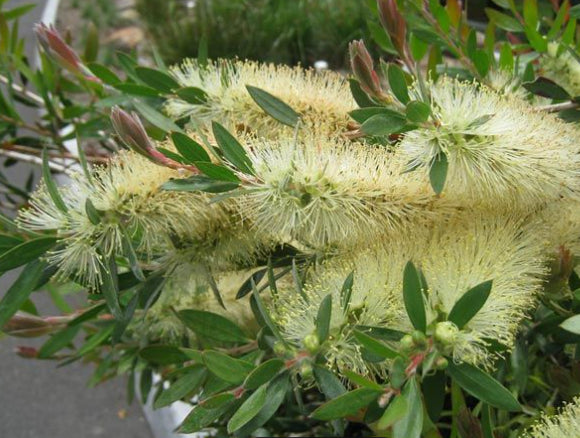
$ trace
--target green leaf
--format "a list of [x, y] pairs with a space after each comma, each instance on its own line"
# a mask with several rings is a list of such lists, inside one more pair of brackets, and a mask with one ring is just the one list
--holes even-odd
[[450, 359], [447, 372], [458, 384], [470, 394], [482, 401], [494, 407], [508, 411], [521, 411], [521, 406], [509, 390], [508, 390], [492, 377], [483, 371], [471, 365], [465, 363], [459, 364], [455, 364]]
[[97, 58], [99, 50], [99, 33], [94, 23], [91, 21], [88, 25], [86, 36], [85, 48], [83, 58], [85, 62], [89, 63], [95, 61]]
[[419, 391], [416, 379], [414, 377], [405, 384], [401, 396], [405, 398], [407, 407], [404, 417], [393, 425], [393, 438], [420, 438], [423, 425], [423, 419], [424, 413], [420, 391]]
[[371, 353], [384, 359], [391, 359], [396, 357], [399, 354], [384, 343], [358, 330], [354, 330], [353, 334], [358, 343]]
[[77, 326], [67, 327], [60, 331], [52, 335], [42, 346], [39, 351], [38, 356], [40, 359], [44, 359], [49, 358], [64, 348], [68, 345], [74, 340], [82, 326], [78, 325]]
[[498, 27], [504, 30], [512, 32], [521, 32], [524, 30], [522, 26], [516, 19], [509, 16], [493, 9], [489, 8], [485, 8], [485, 11], [490, 20], [494, 22]]
[[111, 85], [116, 85], [121, 82], [120, 78], [112, 71], [107, 67], [101, 64], [92, 62], [88, 66], [89, 70], [98, 78], [106, 84]]
[[369, 388], [361, 388], [348, 392], [332, 399], [316, 409], [311, 415], [314, 419], [325, 421], [335, 419], [342, 418], [355, 413], [359, 410], [367, 406], [377, 398], [382, 392], [378, 390]]
[[388, 67], [387, 73], [389, 85], [393, 93], [398, 100], [403, 104], [407, 104], [409, 101], [408, 89], [406, 80], [405, 75], [400, 67], [395, 64], [390, 63]]
[[139, 357], [148, 362], [159, 365], [163, 365], [178, 364], [186, 362], [189, 358], [186, 354], [176, 347], [167, 345], [152, 345], [139, 350]]
[[193, 164], [198, 161], [205, 162], [211, 162], [210, 156], [204, 148], [197, 142], [185, 134], [178, 132], [171, 132], [171, 138], [173, 143], [178, 151], [185, 159], [188, 164]]
[[576, 18], [576, 19], [580, 18], [580, 5], [576, 5], [572, 7], [571, 7], [568, 12], [570, 17], [572, 18]]
[[123, 318], [123, 313], [119, 301], [119, 288], [117, 274], [117, 267], [113, 256], [109, 256], [104, 261], [103, 265], [100, 267], [102, 280], [101, 291], [104, 296], [107, 305], [113, 316], [117, 319], [122, 320]]
[[278, 373], [278, 372], [284, 368], [284, 361], [277, 358], [273, 358], [263, 363], [251, 372], [247, 377], [244, 383], [243, 387], [249, 390], [253, 390], [266, 383], [273, 379]]
[[448, 162], [446, 154], [441, 150], [434, 158], [431, 164], [429, 172], [430, 183], [434, 191], [438, 195], [440, 195], [444, 188], [445, 182], [447, 177], [448, 169]]
[[159, 95], [158, 91], [150, 87], [138, 84], [132, 83], [116, 83], [111, 85], [121, 92], [132, 96], [149, 97], [157, 98]]
[[463, 294], [459, 300], [454, 305], [448, 316], [448, 320], [456, 324], [459, 329], [461, 329], [476, 315], [486, 302], [490, 294], [492, 287], [492, 279], [475, 286]]
[[344, 376], [348, 378], [354, 385], [360, 387], [364, 387], [374, 389], [378, 391], [384, 391], [384, 388], [379, 384], [361, 375], [349, 370], [344, 370]]
[[553, 81], [547, 78], [543, 77], [539, 77], [533, 82], [527, 82], [523, 84], [524, 88], [536, 95], [553, 99], [558, 100], [567, 100], [571, 98], [567, 91]]
[[251, 161], [242, 145], [220, 124], [214, 121], [212, 124], [212, 128], [214, 136], [226, 159], [238, 169], [247, 174], [254, 174], [254, 170]]
[[362, 124], [361, 127], [362, 132], [368, 135], [377, 136], [389, 135], [399, 131], [405, 126], [405, 119], [402, 115], [386, 114], [378, 114], [371, 117]]
[[344, 312], [347, 311], [350, 303], [352, 292], [354, 281], [354, 272], [351, 272], [347, 277], [343, 283], [340, 296], [341, 298], [341, 306]]
[[384, 430], [391, 426], [395, 423], [400, 420], [404, 417], [406, 413], [408, 408], [407, 401], [406, 397], [402, 395], [398, 395], [390, 403], [382, 416], [379, 420], [376, 427], [380, 430]]
[[264, 384], [255, 391], [241, 406], [232, 417], [228, 423], [227, 427], [228, 433], [233, 433], [239, 429], [255, 417], [265, 405], [267, 401], [267, 391], [268, 385]]
[[446, 396], [445, 388], [446, 384], [446, 376], [444, 371], [437, 371], [436, 373], [425, 376], [422, 381], [422, 391], [425, 402], [425, 408], [430, 419], [434, 423], [438, 422], [443, 409]]
[[89, 219], [90, 222], [94, 225], [98, 225], [101, 221], [103, 214], [98, 210], [96, 208], [90, 199], [91, 198], [87, 198], [85, 202], [85, 210], [86, 214]]
[[177, 430], [177, 433], [188, 434], [197, 432], [204, 428], [208, 427], [221, 417], [231, 406], [235, 401], [232, 395], [219, 406], [213, 409], [206, 408], [201, 405], [196, 406], [187, 416]]
[[412, 33], [410, 35], [409, 44], [413, 58], [417, 62], [421, 61], [427, 52], [429, 45], [419, 39]]
[[268, 386], [267, 395], [267, 402], [260, 412], [249, 422], [238, 431], [238, 436], [247, 436], [252, 432], [266, 423], [275, 413], [286, 398], [286, 394], [290, 389], [290, 380], [287, 372], [276, 377]]
[[412, 101], [407, 104], [406, 109], [406, 115], [408, 120], [415, 123], [422, 123], [427, 121], [431, 113], [431, 109], [429, 105], [423, 102], [417, 101]]
[[85, 342], [82, 346], [76, 353], [76, 357], [81, 357], [89, 353], [94, 350], [107, 340], [111, 335], [115, 328], [115, 324], [111, 323], [90, 337]]
[[535, 30], [538, 25], [538, 9], [537, 0], [523, 0], [523, 12], [524, 22], [526, 26], [530, 28]]
[[353, 78], [349, 78], [349, 84], [351, 92], [355, 101], [359, 107], [363, 108], [367, 107], [376, 106], [376, 103], [369, 98], [369, 97], [362, 89], [359, 82]]
[[559, 326], [566, 331], [580, 335], [580, 315], [575, 315], [573, 316], [568, 318], [562, 322]]
[[174, 179], [166, 182], [160, 187], [164, 190], [171, 191], [176, 191], [197, 192], [199, 191], [211, 193], [220, 193], [230, 191], [240, 186], [238, 183], [226, 181], [221, 181], [201, 175], [195, 175], [190, 177], [182, 179]]
[[60, 210], [65, 213], [69, 210], [68, 209], [62, 198], [52, 177], [49, 165], [48, 152], [46, 148], [44, 148], [42, 154], [42, 168], [43, 180], [47, 190], [55, 206]]
[[565, 0], [561, 5], [549, 31], [546, 36], [548, 40], [554, 39], [560, 31], [562, 27], [568, 8], [569, 4], [568, 0]]
[[121, 227], [122, 231], [122, 241], [123, 253], [126, 257], [130, 267], [131, 271], [137, 280], [141, 282], [147, 281], [142, 271], [139, 260], [136, 253], [135, 246], [129, 233], [124, 227]]
[[420, 276], [418, 271], [410, 260], [405, 266], [403, 280], [403, 295], [405, 307], [412, 325], [418, 330], [425, 332], [426, 330], [426, 314], [423, 299], [423, 295]]
[[480, 76], [485, 77], [489, 71], [490, 61], [488, 55], [485, 50], [479, 49], [475, 53], [473, 59], [474, 64]]
[[2, 14], [5, 20], [8, 21], [15, 19], [16, 19], [27, 13], [36, 7], [36, 5], [34, 4], [26, 4], [6, 11], [2, 11]]
[[388, 53], [393, 55], [397, 55], [397, 52], [393, 45], [389, 36], [382, 27], [378, 24], [368, 19], [367, 24], [371, 37], [379, 46], [382, 50]]
[[55, 237], [41, 237], [26, 241], [6, 251], [0, 255], [0, 272], [5, 272], [25, 264], [39, 258], [43, 254], [54, 246], [57, 240]]
[[202, 365], [194, 365], [188, 372], [172, 383], [170, 387], [162, 392], [158, 398], [154, 401], [154, 409], [158, 409], [167, 406], [176, 401], [182, 399], [188, 395], [191, 394], [199, 388], [208, 373]]
[[178, 132], [182, 132], [182, 129], [178, 126], [171, 120], [163, 115], [159, 112], [150, 106], [142, 102], [135, 102], [134, 105], [137, 110], [142, 114], [145, 119], [158, 128], [166, 132], [176, 131]]
[[299, 115], [288, 105], [276, 97], [265, 91], [259, 88], [247, 85], [246, 87], [253, 100], [270, 116], [283, 124], [293, 127], [299, 122]]
[[239, 182], [240, 180], [234, 173], [233, 171], [228, 168], [209, 162], [201, 162], [201, 161], [194, 164], [199, 170], [212, 179], [216, 180], [234, 182]]
[[491, 419], [490, 407], [486, 404], [483, 404], [482, 411], [482, 416], [481, 421], [483, 436], [485, 438], [494, 438], [493, 425]]
[[135, 73], [140, 80], [154, 89], [166, 94], [171, 93], [173, 89], [181, 88], [177, 81], [167, 74], [155, 69], [144, 67], [135, 67]]
[[215, 351], [210, 350], [203, 353], [204, 362], [212, 374], [229, 383], [238, 384], [242, 383], [251, 370], [252, 371], [254, 367], [249, 363], [238, 359], [233, 358], [225, 354]]
[[191, 330], [202, 337], [215, 340], [221, 342], [228, 342], [232, 343], [241, 342], [246, 342], [248, 339], [242, 330], [234, 323], [223, 316], [211, 312], [191, 309], [186, 309], [178, 312], [177, 314], [182, 322]]
[[335, 374], [327, 369], [320, 366], [315, 366], [313, 371], [316, 381], [322, 392], [325, 396], [327, 400], [331, 400], [336, 398], [346, 393], [346, 389], [344, 386]]
[[513, 71], [514, 67], [514, 60], [512, 48], [509, 43], [505, 43], [501, 46], [500, 53], [499, 64], [502, 69], [508, 71]]
[[16, 280], [6, 292], [0, 301], [0, 327], [3, 327], [7, 322], [21, 307], [26, 301], [41, 279], [43, 271], [46, 266], [44, 262], [37, 260], [26, 265]]
[[202, 104], [207, 101], [207, 93], [200, 88], [196, 87], [186, 87], [176, 90], [175, 92], [179, 98], [189, 103], [196, 105]]
[[525, 33], [531, 46], [535, 50], [540, 53], [547, 51], [547, 41], [537, 30], [530, 28], [527, 25], [525, 28]]
[[388, 108], [382, 107], [367, 107], [354, 110], [348, 113], [357, 123], [363, 123], [370, 118], [375, 115], [381, 114], [385, 115], [399, 118], [404, 116], [402, 114]]
[[316, 319], [316, 329], [319, 340], [321, 344], [326, 341], [329, 335], [330, 329], [331, 316], [332, 308], [332, 295], [328, 294], [321, 302], [318, 311]]

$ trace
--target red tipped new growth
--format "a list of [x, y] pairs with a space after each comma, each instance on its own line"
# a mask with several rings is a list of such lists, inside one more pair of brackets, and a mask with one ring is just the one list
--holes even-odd
[[381, 89], [379, 77], [374, 70], [374, 66], [373, 61], [363, 41], [360, 40], [351, 42], [349, 46], [349, 50], [352, 70], [355, 76], [358, 80], [363, 90], [368, 94], [374, 97], [381, 98], [385, 95]]
[[32, 347], [24, 346], [17, 346], [15, 349], [15, 353], [19, 356], [25, 358], [37, 358], [39, 353], [39, 352], [36, 348]]
[[393, 45], [403, 60], [408, 60], [408, 52], [406, 48], [406, 24], [404, 18], [399, 12], [396, 0], [377, 0], [377, 4], [379, 13], [379, 17], [382, 25], [390, 37]]
[[52, 26], [46, 26], [43, 22], [35, 25], [34, 30], [38, 40], [44, 51], [62, 67], [76, 75], [84, 76], [85, 78], [95, 82], [102, 82], [97, 78], [91, 74], [87, 67], [83, 64], [78, 56], [70, 46], [65, 42], [56, 29]]
[[149, 137], [140, 119], [136, 113], [129, 113], [123, 110], [118, 107], [114, 107], [111, 112], [111, 122], [119, 138], [131, 149], [147, 158], [157, 164], [176, 169], [186, 169], [198, 174], [198, 170], [194, 167], [181, 164], [169, 158], [157, 150], [154, 144]]

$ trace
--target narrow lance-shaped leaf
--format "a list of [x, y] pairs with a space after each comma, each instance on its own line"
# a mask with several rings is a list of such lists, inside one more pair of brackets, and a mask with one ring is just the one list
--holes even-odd
[[339, 418], [343, 418], [348, 415], [353, 414], [359, 410], [367, 406], [372, 402], [380, 395], [382, 391], [369, 388], [360, 388], [342, 395], [327, 402], [315, 410], [311, 416], [316, 419], [325, 421]]
[[179, 132], [171, 132], [171, 138], [173, 143], [178, 151], [186, 160], [189, 165], [199, 161], [204, 162], [211, 162], [210, 156], [204, 148], [198, 143], [187, 135]]
[[345, 312], [347, 311], [350, 303], [352, 292], [354, 280], [354, 272], [351, 272], [347, 277], [344, 282], [342, 286], [341, 293], [341, 306]]
[[38, 258], [54, 246], [57, 240], [55, 237], [39, 237], [39, 238], [28, 240], [6, 251], [0, 255], [0, 272], [5, 272], [15, 268], [21, 266]]
[[442, 192], [446, 181], [448, 169], [448, 162], [447, 157], [445, 153], [441, 151], [436, 155], [431, 164], [429, 174], [430, 182], [434, 191], [438, 196]]
[[399, 66], [395, 64], [389, 64], [387, 71], [388, 79], [391, 90], [397, 99], [403, 104], [407, 104], [409, 101], [408, 89], [406, 80], [405, 75]]
[[68, 209], [67, 209], [66, 205], [63, 200], [51, 175], [49, 164], [48, 152], [46, 148], [44, 148], [42, 154], [42, 167], [43, 179], [47, 190], [55, 206], [61, 211], [66, 213]]
[[195, 175], [188, 178], [180, 179], [174, 179], [164, 183], [161, 187], [163, 190], [172, 191], [199, 192], [198, 191], [210, 193], [221, 193], [233, 190], [239, 187], [239, 183], [228, 181], [217, 180], [203, 175]]
[[392, 400], [385, 411], [382, 416], [379, 420], [377, 426], [379, 430], [385, 430], [396, 422], [404, 418], [408, 408], [406, 396], [402, 395], [398, 395]]
[[454, 305], [448, 316], [448, 320], [455, 323], [459, 329], [463, 328], [477, 313], [485, 304], [491, 292], [492, 286], [492, 279], [475, 286], [466, 292]]
[[0, 301], [0, 327], [3, 327], [6, 323], [18, 310], [28, 298], [37, 285], [41, 277], [46, 264], [39, 259], [28, 264], [22, 271], [17, 279], [13, 284], [6, 292]]
[[117, 268], [114, 257], [108, 257], [101, 268], [102, 286], [101, 290], [103, 294], [108, 307], [115, 318], [121, 320], [123, 317], [123, 313], [119, 301], [119, 289], [117, 275]]
[[332, 306], [332, 295], [328, 294], [321, 302], [319, 307], [317, 316], [316, 321], [316, 329], [317, 333], [320, 343], [325, 342], [329, 335], [331, 318]]
[[275, 324], [272, 320], [265, 306], [258, 290], [255, 283], [252, 278], [253, 296], [255, 300], [260, 314], [264, 321], [268, 327], [272, 332], [277, 339], [287, 346], [287, 342], [282, 336], [280, 332]]
[[248, 375], [244, 383], [244, 388], [249, 390], [253, 390], [268, 382], [274, 378], [278, 373], [278, 372], [284, 368], [284, 361], [277, 358], [273, 358], [261, 364]]
[[154, 403], [154, 408], [157, 409], [167, 406], [174, 402], [183, 398], [197, 389], [201, 385], [207, 374], [206, 369], [200, 365], [194, 365], [192, 369], [171, 384], [169, 388], [163, 391]]
[[451, 360], [447, 369], [447, 373], [464, 389], [476, 398], [497, 408], [509, 411], [520, 411], [521, 407], [510, 391], [503, 386], [491, 376], [483, 371], [471, 365], [464, 363], [456, 365]]
[[176, 80], [167, 74], [159, 70], [154, 69], [145, 67], [138, 67], [134, 69], [137, 77], [147, 85], [163, 93], [170, 93], [172, 90], [180, 88], [180, 87]]
[[353, 333], [357, 341], [365, 348], [370, 352], [385, 359], [391, 359], [397, 357], [398, 353], [382, 342], [356, 329]]
[[298, 123], [299, 115], [290, 106], [271, 94], [259, 88], [247, 85], [246, 87], [251, 97], [266, 113], [278, 121], [286, 125], [293, 127]]
[[407, 408], [405, 414], [402, 419], [396, 422], [393, 427], [393, 438], [420, 438], [423, 425], [423, 421], [424, 411], [420, 392], [418, 388], [417, 380], [413, 378], [406, 383], [401, 395], [405, 397]]
[[419, 273], [413, 263], [410, 261], [405, 265], [403, 280], [403, 295], [405, 307], [412, 324], [418, 330], [425, 332], [426, 330], [426, 316], [421, 285], [421, 281]]
[[244, 333], [236, 324], [223, 316], [211, 312], [192, 309], [187, 309], [177, 312], [178, 317], [187, 327], [197, 334], [205, 338], [211, 339], [222, 342], [244, 342], [248, 340], [247, 336]]
[[522, 86], [532, 93], [540, 96], [558, 100], [566, 100], [571, 98], [568, 92], [563, 88], [550, 79], [543, 77], [539, 77], [532, 82], [525, 82]]
[[234, 136], [227, 131], [222, 125], [216, 122], [212, 122], [212, 129], [216, 140], [224, 155], [229, 162], [241, 171], [247, 174], [254, 174], [254, 170], [251, 161], [242, 145], [237, 140]]
[[580, 335], [580, 315], [575, 315], [571, 317], [570, 317], [563, 321], [560, 325], [561, 328], [569, 332], [574, 333]]
[[240, 407], [232, 417], [228, 423], [227, 428], [230, 434], [236, 431], [246, 424], [256, 416], [265, 405], [267, 401], [267, 391], [268, 385], [264, 384], [253, 393]]

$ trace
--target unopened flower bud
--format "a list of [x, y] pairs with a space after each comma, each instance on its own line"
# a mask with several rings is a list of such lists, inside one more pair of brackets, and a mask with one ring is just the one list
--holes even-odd
[[443, 370], [447, 368], [449, 364], [448, 360], [444, 357], [441, 357], [437, 358], [434, 364], [435, 369], [439, 370]]
[[274, 343], [273, 348], [274, 353], [279, 356], [284, 356], [288, 353], [288, 349], [287, 348], [282, 342], [278, 341]]
[[349, 46], [349, 51], [353, 73], [360, 83], [362, 89], [368, 94], [375, 97], [382, 97], [384, 93], [382, 91], [379, 78], [377, 74], [374, 70], [374, 66], [373, 61], [363, 41], [352, 41]]
[[424, 333], [418, 330], [415, 330], [412, 334], [412, 339], [415, 346], [419, 348], [424, 348], [427, 344], [427, 339]]
[[35, 337], [45, 335], [55, 331], [64, 326], [67, 323], [60, 318], [50, 317], [42, 318], [22, 312], [17, 312], [2, 328], [2, 332], [14, 337]]
[[456, 340], [459, 330], [457, 326], [453, 322], [447, 321], [439, 322], [435, 327], [434, 337], [436, 341], [444, 346], [450, 346], [454, 344]]
[[37, 349], [33, 347], [22, 346], [18, 346], [17, 348], [16, 346], [15, 353], [19, 356], [25, 358], [37, 358], [39, 353]]
[[300, 374], [304, 379], [308, 379], [312, 377], [313, 375], [313, 368], [311, 363], [309, 362], [303, 361], [300, 365]]
[[414, 348], [415, 344], [411, 335], [407, 334], [402, 337], [400, 341], [400, 346], [403, 352], [409, 352]]
[[398, 8], [396, 0], [377, 0], [377, 4], [381, 23], [383, 27], [389, 35], [393, 45], [401, 57], [405, 59], [408, 57], [406, 47], [406, 23]]
[[96, 77], [95, 77], [83, 63], [75, 52], [65, 41], [53, 26], [48, 26], [43, 23], [38, 23], [34, 28], [37, 38], [45, 53], [58, 63], [62, 67], [74, 74], [82, 76], [94, 82], [102, 82]]
[[303, 343], [304, 347], [310, 352], [313, 353], [317, 351], [320, 345], [319, 339], [317, 335], [315, 334], [309, 334], [304, 338]]

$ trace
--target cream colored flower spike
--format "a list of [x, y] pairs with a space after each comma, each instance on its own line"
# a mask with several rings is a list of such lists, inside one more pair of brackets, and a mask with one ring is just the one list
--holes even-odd
[[[90, 181], [81, 173], [71, 173], [71, 183], [59, 190], [69, 211], [65, 213], [56, 208], [46, 188], [42, 184], [33, 196], [30, 208], [21, 212], [18, 221], [21, 228], [33, 230], [57, 230], [60, 238], [61, 247], [49, 254], [49, 261], [60, 268], [57, 277], [64, 278], [73, 275], [84, 285], [94, 286], [100, 282], [101, 254], [107, 256], [123, 249], [123, 229], [133, 236], [138, 236], [138, 250], [148, 257], [168, 239], [170, 233], [182, 235], [203, 235], [213, 223], [219, 223], [227, 220], [227, 211], [220, 205], [208, 205], [208, 197], [204, 194], [180, 192], [168, 192], [160, 189], [161, 184], [172, 178], [183, 177], [179, 172], [155, 164], [133, 152], [122, 152], [114, 157], [109, 166], [96, 168]], [[98, 223], [93, 223], [87, 213], [86, 203], [88, 199], [102, 215]]]
[[580, 437], [580, 398], [576, 397], [572, 403], [568, 404], [555, 415], [549, 416], [544, 414], [542, 418], [528, 432], [523, 434], [520, 438], [576, 438]]
[[232, 130], [241, 128], [257, 134], [261, 137], [274, 138], [285, 132], [291, 133], [293, 129], [284, 126], [269, 116], [255, 103], [246, 89], [247, 85], [258, 87], [272, 94], [289, 105], [302, 116], [306, 130], [311, 130], [321, 134], [334, 136], [344, 132], [349, 121], [348, 112], [357, 107], [354, 101], [346, 79], [338, 73], [327, 71], [318, 72], [297, 67], [292, 67], [248, 61], [217, 61], [202, 69], [194, 60], [186, 60], [183, 64], [172, 69], [173, 76], [184, 87], [199, 87], [207, 93], [207, 101], [199, 105], [194, 105], [178, 99], [169, 100], [165, 108], [168, 115], [175, 119], [191, 116], [193, 123], [208, 127], [213, 119]]
[[406, 134], [400, 144], [400, 154], [408, 163], [409, 168], [420, 166], [417, 170], [427, 180], [431, 164], [440, 151], [445, 153], [449, 163], [448, 172], [443, 195], [468, 205], [484, 204], [498, 209], [530, 208], [547, 201], [556, 200], [562, 195], [578, 196], [580, 189], [580, 136], [578, 130], [559, 119], [556, 115], [536, 110], [523, 100], [496, 92], [484, 86], [448, 78], [443, 78], [430, 86], [432, 112], [439, 126], [417, 129]]
[[240, 198], [240, 211], [258, 229], [276, 236], [279, 241], [297, 240], [303, 244], [317, 248], [328, 247], [348, 248], [355, 244], [363, 247], [410, 227], [420, 228], [423, 223], [445, 216], [454, 211], [450, 203], [435, 196], [428, 182], [423, 181], [413, 173], [404, 173], [404, 167], [386, 149], [369, 145], [348, 143], [344, 141], [310, 137], [297, 144], [291, 137], [273, 142], [259, 141], [247, 145], [259, 181], [247, 194]]
[[541, 69], [542, 75], [553, 80], [560, 85], [569, 93], [573, 96], [580, 96], [580, 62], [564, 48], [560, 51], [558, 42], [549, 42], [547, 51], [539, 57], [539, 62]]
[[491, 292], [483, 308], [456, 335], [453, 344], [453, 356], [455, 360], [485, 367], [491, 365], [493, 357], [486, 349], [490, 340], [500, 343], [509, 350], [512, 348], [517, 330], [522, 321], [536, 306], [536, 295], [540, 292], [543, 278], [546, 272], [542, 241], [534, 229], [526, 228], [521, 219], [515, 217], [487, 216], [475, 212], [465, 214], [435, 229], [430, 242], [425, 248], [419, 264], [428, 283], [428, 321], [436, 319], [438, 311], [449, 314], [455, 304], [464, 293], [478, 284], [492, 280]]

